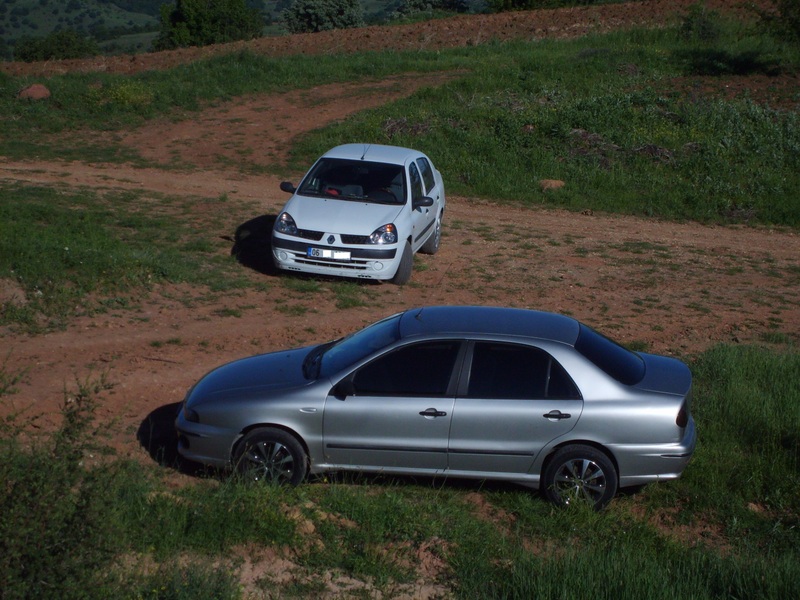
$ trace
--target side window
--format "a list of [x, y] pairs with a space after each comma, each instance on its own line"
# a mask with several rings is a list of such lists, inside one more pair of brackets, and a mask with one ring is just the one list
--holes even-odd
[[421, 176], [415, 163], [411, 162], [409, 166], [409, 174], [411, 186], [412, 200], [416, 200], [423, 197], [424, 193]]
[[441, 341], [409, 345], [390, 352], [378, 358], [359, 369], [353, 379], [356, 395], [419, 396], [440, 396], [446, 393], [461, 342], [457, 341]]
[[426, 190], [429, 194], [435, 185], [435, 179], [432, 168], [428, 160], [424, 157], [420, 157], [416, 161], [422, 175]]
[[574, 384], [561, 366], [547, 353], [540, 349], [522, 345], [487, 342], [477, 342], [474, 348], [467, 396], [474, 398], [515, 399], [577, 399], [581, 396]]

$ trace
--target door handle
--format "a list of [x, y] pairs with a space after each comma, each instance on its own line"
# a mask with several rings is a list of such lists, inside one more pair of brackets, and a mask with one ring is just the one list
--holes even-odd
[[563, 413], [558, 410], [551, 410], [550, 412], [542, 415], [545, 418], [550, 419], [554, 419], [558, 420], [571, 418], [571, 414], [567, 413]]
[[438, 417], [442, 417], [447, 416], [447, 413], [443, 411], [439, 411], [434, 408], [429, 408], [424, 411], [418, 412], [421, 416], [433, 418]]

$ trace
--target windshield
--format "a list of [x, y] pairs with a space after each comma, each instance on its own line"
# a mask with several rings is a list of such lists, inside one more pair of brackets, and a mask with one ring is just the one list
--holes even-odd
[[[331, 344], [318, 347], [320, 350], [317, 358], [313, 359], [316, 364], [316, 377], [330, 377], [378, 350], [392, 344], [400, 338], [399, 331], [399, 323], [401, 315], [398, 314], [378, 322], [362, 330]], [[312, 356], [316, 351], [312, 351]]]
[[627, 385], [634, 385], [642, 380], [645, 374], [645, 365], [643, 360], [639, 355], [628, 350], [581, 323], [578, 337], [575, 343], [575, 349], [616, 380]]
[[298, 193], [305, 196], [329, 197], [348, 200], [356, 200], [388, 204], [404, 204], [406, 197], [406, 185], [403, 165], [343, 159], [321, 158], [301, 183]]

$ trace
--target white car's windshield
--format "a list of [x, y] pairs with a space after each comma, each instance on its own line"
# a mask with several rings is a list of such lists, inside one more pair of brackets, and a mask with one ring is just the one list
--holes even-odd
[[380, 321], [364, 329], [344, 338], [324, 348], [317, 360], [319, 366], [318, 377], [330, 377], [374, 352], [391, 344], [399, 339], [399, 323], [401, 315], [396, 315]]
[[406, 186], [403, 165], [343, 159], [321, 158], [301, 183], [298, 193], [305, 196], [330, 197], [347, 200], [356, 200], [386, 204], [404, 204], [406, 197]]

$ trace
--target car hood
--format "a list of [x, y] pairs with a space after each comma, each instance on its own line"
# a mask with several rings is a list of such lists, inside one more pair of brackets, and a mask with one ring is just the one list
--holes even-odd
[[690, 391], [692, 383], [692, 376], [688, 366], [678, 359], [663, 356], [644, 353], [639, 353], [645, 364], [645, 376], [635, 387], [644, 390], [685, 396]]
[[304, 386], [312, 382], [304, 377], [302, 369], [303, 360], [308, 354], [312, 347], [263, 354], [238, 360], [222, 366], [210, 372], [193, 387], [187, 398], [190, 405], [196, 405], [220, 397], [238, 396], [256, 390], [269, 392]]
[[314, 197], [296, 196], [287, 203], [284, 210], [290, 214], [299, 228], [330, 233], [343, 233], [357, 235], [368, 235], [382, 225], [395, 222], [403, 207], [402, 205], [391, 205], [353, 200], [340, 200]]

